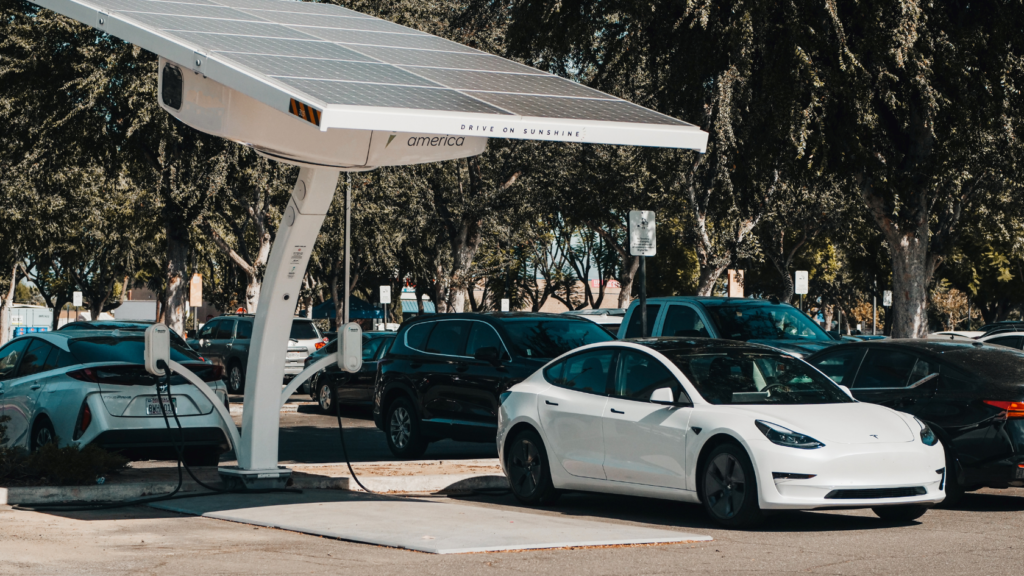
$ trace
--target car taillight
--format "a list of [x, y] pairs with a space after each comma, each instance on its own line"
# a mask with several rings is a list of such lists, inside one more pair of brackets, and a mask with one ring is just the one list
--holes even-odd
[[68, 372], [67, 376], [74, 378], [78, 380], [87, 382], [98, 383], [99, 381], [96, 370], [89, 368], [85, 368], [76, 371]]
[[[84, 382], [129, 386], [139, 385], [146, 386], [154, 386], [158, 381], [163, 382], [163, 377], [157, 377], [147, 372], [143, 366], [135, 365], [115, 365], [84, 368], [67, 373], [68, 376]], [[223, 367], [219, 365], [205, 364], [186, 364], [185, 366], [206, 382], [214, 382], [223, 379]], [[187, 382], [180, 376], [176, 376], [171, 384], [183, 384]]]
[[75, 427], [73, 435], [73, 440], [76, 440], [80, 438], [88, 428], [91, 423], [92, 415], [86, 400], [82, 406]]
[[1024, 418], [1024, 402], [1000, 401], [985, 400], [984, 403], [997, 408], [1006, 412], [1006, 418], [1011, 419]]
[[319, 342], [315, 344], [315, 349], [318, 350], [319, 350], [325, 346], [326, 344], [322, 342]]
[[187, 368], [192, 371], [205, 382], [214, 382], [222, 379], [224, 371], [223, 366], [219, 365], [202, 364], [200, 365], [183, 365]]
[[323, 344], [325, 344], [329, 343], [329, 338], [325, 336], [322, 339]]

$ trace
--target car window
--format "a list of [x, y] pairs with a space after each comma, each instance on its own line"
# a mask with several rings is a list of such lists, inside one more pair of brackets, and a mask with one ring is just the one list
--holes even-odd
[[504, 356], [505, 348], [500, 338], [494, 328], [485, 322], [472, 322], [472, 326], [467, 343], [466, 352], [466, 356], [475, 356], [477, 349], [488, 347], [492, 347], [496, 349], [500, 355]]
[[[70, 340], [68, 345], [74, 357], [90, 363], [97, 362], [122, 362], [144, 364], [144, 339], [142, 335], [128, 337], [114, 337], [110, 336]], [[192, 350], [179, 345], [172, 339], [170, 348], [171, 354], [171, 360], [178, 362], [192, 362], [199, 360], [199, 356]]]
[[314, 323], [312, 322], [301, 320], [294, 320], [292, 324], [290, 336], [291, 339], [299, 340], [320, 339], [321, 337]]
[[32, 339], [17, 371], [16, 377], [22, 377], [29, 376], [46, 371], [45, 363], [52, 347], [47, 342], [37, 339]]
[[213, 339], [214, 335], [222, 321], [218, 320], [211, 320], [204, 325], [200, 330], [198, 334], [198, 338], [205, 339]]
[[917, 359], [909, 353], [893, 350], [872, 349], [868, 351], [852, 388], [860, 389], [867, 388], [901, 388], [907, 386], [910, 373]]
[[362, 355], [362, 361], [370, 361], [374, 360], [384, 340], [383, 338], [377, 338], [373, 339], [367, 339], [363, 342]]
[[718, 325], [719, 337], [744, 341], [756, 339], [780, 340], [832, 340], [818, 325], [797, 309], [787, 304], [774, 304], [764, 303], [736, 305], [727, 303], [706, 305], [712, 317], [711, 321]]
[[818, 358], [811, 362], [817, 368], [838, 384], [843, 384], [845, 380], [848, 383], [854, 377], [862, 359], [864, 354], [864, 350], [859, 348], [853, 348], [849, 349], [840, 349]]
[[557, 386], [582, 392], [604, 395], [607, 391], [608, 378], [611, 368], [614, 350], [606, 349], [579, 354], [566, 359], [563, 364], [563, 369], [556, 382]]
[[226, 320], [221, 322], [217, 325], [217, 329], [212, 338], [220, 340], [231, 339], [233, 335], [235, 320]]
[[1000, 337], [991, 339], [984, 342], [987, 344], [992, 344], [1010, 347], [1012, 348], [1021, 349], [1020, 336], [1009, 336], [1007, 337]]
[[504, 327], [511, 339], [511, 343], [520, 355], [533, 359], [546, 359], [555, 358], [569, 351], [587, 344], [613, 341], [612, 337], [598, 325], [588, 320], [578, 319], [511, 318], [502, 320]]
[[431, 333], [426, 346], [426, 351], [431, 353], [455, 356], [462, 356], [464, 351], [466, 342], [472, 323], [467, 321], [439, 321]]
[[[667, 311], [660, 335], [674, 337], [709, 337], [709, 333], [695, 310], [689, 306], [679, 305], [670, 305]], [[649, 321], [652, 321], [649, 315]]]
[[688, 401], [678, 380], [662, 362], [650, 355], [634, 351], [621, 351], [618, 358], [614, 390], [613, 395], [620, 398], [648, 402], [654, 391], [663, 388], [671, 388], [673, 392], [673, 397], [680, 401]]
[[392, 338], [382, 338], [382, 344], [379, 349], [377, 357], [379, 359], [383, 358], [384, 356], [393, 344], [396, 338]]
[[[634, 338], [641, 337], [642, 321], [639, 305], [632, 313], [625, 333], [625, 338]], [[644, 336], [651, 336], [654, 324], [661, 307], [659, 304], [647, 304], [647, 332]]]
[[71, 355], [69, 352], [60, 349], [54, 346], [47, 358], [46, 363], [46, 369], [49, 370], [69, 367], [78, 363]]
[[235, 339], [251, 339], [253, 326], [253, 322], [248, 320], [238, 320], [236, 328], [236, 332]]
[[940, 385], [943, 390], [950, 392], [972, 392], [978, 387], [979, 381], [978, 377], [973, 377], [962, 371], [947, 366], [943, 366], [940, 373]]
[[0, 380], [9, 379], [13, 377], [19, 361], [24, 354], [25, 350], [29, 343], [29, 339], [17, 339], [0, 349]]
[[713, 404], [816, 404], [853, 402], [851, 398], [830, 380], [820, 374], [803, 361], [780, 352], [741, 352], [733, 350], [710, 351], [700, 350], [662, 351], [684, 374], [704, 399]]
[[543, 371], [543, 375], [546, 381], [555, 385], [561, 385], [561, 376], [565, 361], [560, 361], [547, 366]]
[[427, 338], [437, 322], [428, 322], [417, 324], [409, 328], [405, 333], [406, 345], [411, 348], [422, 351], [425, 350]]
[[937, 362], [922, 358], [918, 358], [914, 365], [908, 380], [908, 385], [912, 384], [932, 374], [936, 374], [940, 372], [940, 366]]

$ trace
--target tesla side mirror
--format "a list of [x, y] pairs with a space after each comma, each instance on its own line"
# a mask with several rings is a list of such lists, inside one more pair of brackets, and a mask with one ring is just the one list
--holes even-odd
[[851, 391], [847, 386], [839, 384], [840, 385], [836, 385], [847, 394], [851, 399], [855, 399]]
[[675, 404], [675, 398], [671, 388], [666, 387], [655, 390], [651, 395], [649, 402], [661, 404]]
[[474, 355], [475, 360], [484, 361], [496, 366], [500, 365], [500, 355], [498, 349], [495, 347], [482, 347], [477, 349]]

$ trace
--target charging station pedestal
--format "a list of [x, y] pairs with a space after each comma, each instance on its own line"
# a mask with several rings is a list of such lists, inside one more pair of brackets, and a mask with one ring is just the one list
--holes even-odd
[[288, 468], [280, 466], [275, 469], [257, 470], [246, 470], [236, 467], [225, 467], [221, 466], [218, 470], [224, 489], [231, 491], [280, 489], [289, 486], [292, 471]]

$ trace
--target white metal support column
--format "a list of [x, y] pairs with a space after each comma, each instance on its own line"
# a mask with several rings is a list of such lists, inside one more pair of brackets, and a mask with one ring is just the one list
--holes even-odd
[[292, 321], [308, 260], [336, 190], [339, 173], [337, 169], [301, 168], [272, 247], [256, 313], [246, 374], [241, 445], [236, 455], [241, 471], [277, 470], [279, 423], [285, 359]]

